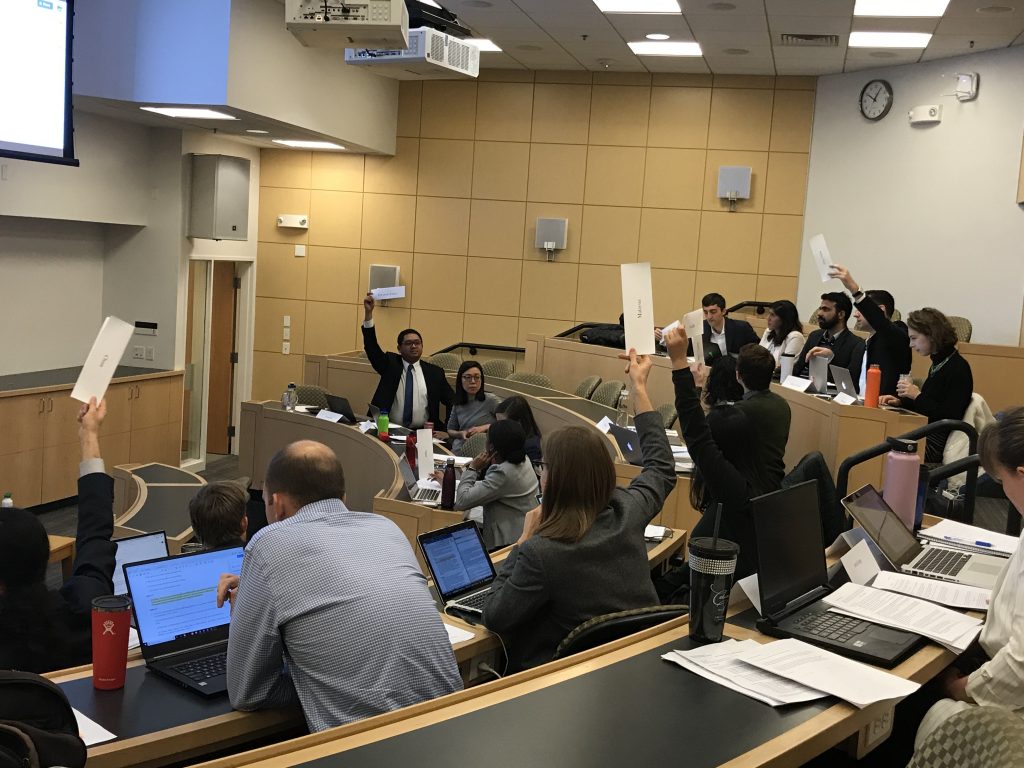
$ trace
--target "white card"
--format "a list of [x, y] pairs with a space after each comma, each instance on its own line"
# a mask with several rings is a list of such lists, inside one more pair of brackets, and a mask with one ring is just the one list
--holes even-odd
[[474, 636], [473, 632], [460, 628], [444, 622], [445, 628], [451, 645], [471, 640]]
[[316, 414], [316, 418], [336, 423], [340, 422], [343, 417], [342, 415], [326, 409], [322, 409]]
[[621, 264], [621, 278], [626, 350], [635, 349], [637, 354], [651, 354], [655, 353], [653, 298], [650, 263]]
[[694, 360], [702, 364], [705, 362], [703, 343], [703, 309], [697, 309], [685, 314], [682, 319], [682, 323], [688, 337], [692, 344], [693, 356]]
[[602, 432], [608, 434], [612, 421], [606, 416], [596, 423], [596, 427]]
[[833, 401], [841, 405], [852, 405], [857, 403], [857, 399], [854, 397], [844, 392], [838, 392], [833, 399]]
[[88, 403], [91, 397], [95, 397], [98, 403], [103, 398], [117, 367], [134, 331], [134, 326], [113, 316], [108, 316], [104, 321], [85, 362], [71, 395], [73, 399]]
[[384, 300], [405, 298], [406, 292], [405, 286], [396, 286], [392, 287], [373, 288], [370, 292], [375, 300]]
[[878, 564], [866, 541], [862, 540], [847, 553], [841, 557], [841, 561], [852, 582], [859, 585], [868, 585], [880, 571]]
[[76, 709], [72, 709], [77, 723], [80, 737], [87, 746], [91, 746], [100, 743], [112, 740], [117, 738], [116, 734], [109, 731], [98, 724]]
[[422, 428], [416, 431], [417, 449], [417, 473], [419, 477], [426, 477], [432, 470], [434, 466], [434, 451], [433, 434], [431, 430]]
[[823, 283], [828, 282], [831, 278], [830, 272], [833, 266], [833, 262], [823, 235], [819, 234], [810, 238], [809, 245], [814, 261], [816, 267]]
[[804, 392], [811, 384], [810, 379], [803, 378], [798, 376], [790, 375], [782, 382], [782, 386], [799, 391]]

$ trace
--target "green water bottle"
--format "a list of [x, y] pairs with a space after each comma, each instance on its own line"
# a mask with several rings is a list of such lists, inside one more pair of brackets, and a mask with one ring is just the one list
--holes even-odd
[[377, 415], [377, 425], [378, 437], [383, 441], [389, 441], [389, 417], [388, 410], [382, 408]]

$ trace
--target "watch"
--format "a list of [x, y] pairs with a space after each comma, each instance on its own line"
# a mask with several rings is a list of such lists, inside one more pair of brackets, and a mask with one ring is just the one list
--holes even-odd
[[872, 121], [878, 121], [885, 117], [890, 110], [893, 100], [893, 88], [886, 80], [876, 79], [868, 82], [861, 91], [859, 102], [860, 111], [865, 118]]

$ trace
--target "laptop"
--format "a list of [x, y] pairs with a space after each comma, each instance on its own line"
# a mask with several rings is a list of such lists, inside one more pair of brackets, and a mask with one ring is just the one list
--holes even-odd
[[220, 576], [225, 573], [240, 574], [244, 551], [241, 546], [129, 564], [123, 568], [138, 629], [142, 654], [148, 668], [182, 686], [206, 696], [227, 692], [226, 659], [230, 613], [229, 604], [217, 609], [216, 592]]
[[113, 575], [113, 595], [118, 596], [128, 595], [128, 590], [123, 571], [123, 566], [127, 564], [167, 557], [169, 553], [164, 530], [120, 539], [113, 542], [116, 546], [115, 563], [115, 569]]
[[834, 365], [830, 365], [829, 367], [838, 392], [845, 393], [859, 403], [863, 404], [863, 397], [858, 393], [850, 371], [846, 368], [841, 367]]
[[869, 483], [841, 500], [843, 506], [874, 542], [895, 570], [920, 576], [993, 590], [998, 575], [1006, 563], [1006, 559], [986, 554], [974, 553], [930, 543], [921, 544], [877, 492]]
[[441, 529], [419, 535], [418, 541], [435, 586], [445, 610], [455, 608], [479, 616], [490, 592], [490, 585], [497, 576], [476, 521], [469, 520]]
[[832, 612], [822, 598], [830, 593], [822, 532], [816, 480], [807, 482], [754, 498], [752, 502], [758, 561], [758, 582], [762, 616], [756, 627], [766, 635], [797, 638], [845, 656], [891, 669], [923, 644], [924, 638], [919, 635]]
[[[413, 430], [399, 424], [389, 418], [389, 425], [388, 429], [389, 439], [394, 439], [398, 437], [404, 437], [410, 434]], [[376, 437], [377, 433], [376, 426], [378, 417], [380, 413], [380, 409], [372, 404], [369, 404], [369, 417], [375, 426], [368, 432]]]
[[[437, 489], [420, 487], [415, 474], [404, 455], [399, 458], [398, 464], [405, 484], [405, 493], [399, 492], [399, 500], [410, 501], [427, 506], [437, 507], [440, 502], [441, 490]], [[402, 498], [407, 494], [408, 498]]]
[[608, 426], [610, 433], [618, 445], [623, 457], [631, 464], [638, 466], [643, 466], [643, 456], [638, 435], [635, 431], [613, 424]]
[[348, 400], [343, 397], [330, 394], [325, 395], [328, 405], [328, 409], [333, 412], [341, 415], [344, 422], [348, 424], [355, 424], [357, 420]]

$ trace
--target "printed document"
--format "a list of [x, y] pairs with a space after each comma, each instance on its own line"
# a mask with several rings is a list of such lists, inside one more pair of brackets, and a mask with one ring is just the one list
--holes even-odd
[[637, 354], [655, 354], [653, 294], [650, 263], [621, 264], [621, 281], [626, 350], [635, 349]]
[[88, 355], [71, 395], [73, 399], [88, 403], [91, 397], [95, 397], [98, 403], [103, 398], [111, 380], [134, 331], [134, 326], [113, 316], [107, 316]]
[[833, 262], [823, 235], [819, 234], [810, 238], [809, 245], [813, 258], [816, 267], [823, 283], [828, 282], [831, 278], [830, 272], [833, 266]]
[[1019, 543], [1019, 538], [944, 518], [937, 524], [919, 532], [920, 538], [938, 543], [944, 546], [968, 551], [1007, 557], [1014, 553]]
[[876, 588], [908, 595], [939, 604], [957, 608], [981, 611], [988, 611], [991, 598], [991, 590], [983, 588], [892, 572], [880, 572], [874, 579], [872, 586]]

